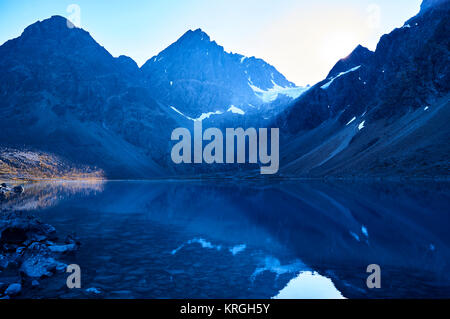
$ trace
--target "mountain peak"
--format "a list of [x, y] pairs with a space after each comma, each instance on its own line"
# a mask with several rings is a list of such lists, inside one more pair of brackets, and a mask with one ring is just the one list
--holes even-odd
[[370, 51], [369, 49], [365, 47], [360, 44], [352, 51], [351, 55], [352, 54], [356, 52], [365, 51]]
[[198, 41], [205, 41], [209, 42], [211, 41], [209, 35], [202, 30], [203, 29], [197, 28], [199, 29], [191, 30], [191, 29], [186, 32], [183, 36], [181, 36], [179, 40]]
[[338, 61], [332, 69], [328, 75], [327, 78], [333, 77], [342, 72], [344, 72], [352, 68], [366, 63], [374, 53], [367, 48], [359, 44], [348, 56]]
[[22, 34], [22, 36], [26, 37], [33, 36], [58, 37], [65, 36], [74, 32], [80, 32], [88, 34], [88, 32], [74, 26], [69, 20], [62, 16], [56, 15], [49, 18], [34, 23], [30, 25], [26, 28]]
[[69, 28], [67, 27], [71, 25], [71, 22], [64, 17], [57, 15], [55, 15], [41, 21], [38, 21], [28, 26], [25, 30], [34, 30], [38, 28], [44, 28], [42, 27], [49, 28]]
[[369, 55], [373, 54], [374, 53], [367, 48], [359, 44], [348, 56], [340, 60], [349, 60], [354, 59], [358, 57]]
[[189, 30], [193, 32], [193, 33], [200, 34], [207, 34], [200, 28], [198, 28], [192, 31], [193, 30]]
[[85, 62], [88, 61], [93, 65], [105, 67], [106, 70], [109, 64], [113, 63], [113, 58], [107, 50], [101, 46], [92, 38], [88, 32], [80, 28], [74, 27], [72, 23], [67, 19], [61, 16], [53, 16], [42, 21], [38, 21], [27, 27], [19, 37], [8, 41], [0, 47], [2, 51], [18, 56], [23, 55], [28, 60], [47, 58], [54, 59], [58, 56], [66, 56], [82, 55]]

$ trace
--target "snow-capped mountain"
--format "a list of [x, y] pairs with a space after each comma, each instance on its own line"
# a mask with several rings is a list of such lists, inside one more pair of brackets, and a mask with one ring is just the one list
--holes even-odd
[[[261, 60], [227, 53], [200, 30], [187, 32], [179, 41], [148, 62], [141, 70], [130, 57], [122, 56], [115, 58], [92, 38], [88, 32], [74, 27], [63, 17], [56, 16], [33, 24], [26, 28], [21, 36], [7, 42], [0, 47], [0, 128], [0, 146], [25, 147], [42, 151], [51, 152], [77, 163], [101, 167], [109, 177], [147, 177], [171, 173], [174, 166], [170, 158], [171, 131], [179, 126], [191, 128], [193, 120], [209, 120], [219, 127], [224, 121], [245, 118], [248, 114], [251, 120], [261, 112], [259, 107], [277, 97], [273, 90], [286, 91], [286, 96], [295, 96], [296, 87], [270, 65]], [[267, 106], [268, 112], [274, 109]]]
[[259, 109], [262, 105], [273, 102], [281, 95], [294, 99], [298, 97], [305, 89], [296, 87], [294, 83], [290, 82], [272, 66], [260, 59], [226, 52], [223, 47], [212, 41], [208, 35], [200, 29], [194, 31], [189, 30], [174, 43], [156, 56], [148, 60], [141, 68], [149, 89], [157, 94], [157, 99], [177, 110], [187, 118], [196, 119], [215, 114], [231, 113], [244, 115], [248, 111]]

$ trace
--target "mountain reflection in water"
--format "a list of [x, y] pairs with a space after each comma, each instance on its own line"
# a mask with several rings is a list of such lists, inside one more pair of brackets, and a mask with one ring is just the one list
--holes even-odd
[[[99, 297], [114, 298], [384, 298], [450, 297], [450, 246], [449, 184], [445, 182], [319, 182], [291, 181], [266, 183], [246, 182], [205, 182], [146, 181], [140, 182], [108, 182], [92, 185], [28, 185], [26, 192], [30, 198], [14, 204], [33, 210], [44, 221], [53, 225], [62, 236], [74, 231], [83, 245], [76, 255], [66, 257], [66, 262], [80, 265], [82, 272], [82, 290], [70, 290], [65, 287], [65, 275], [46, 279], [48, 284], [27, 293], [24, 297], [86, 298], [85, 289], [93, 287], [103, 292]], [[367, 289], [368, 264], [378, 264], [381, 268], [381, 289]]]
[[90, 195], [99, 193], [103, 191], [104, 180], [86, 180], [84, 181], [66, 181], [44, 182], [27, 183], [23, 185], [25, 190], [24, 194], [14, 194], [8, 201], [0, 203], [0, 208], [4, 210], [29, 211], [51, 207], [57, 204], [61, 199], [66, 199], [71, 196], [78, 195]]

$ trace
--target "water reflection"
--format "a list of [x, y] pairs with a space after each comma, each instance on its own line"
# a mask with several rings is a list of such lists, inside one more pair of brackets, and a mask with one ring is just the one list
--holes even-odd
[[[450, 257], [450, 235], [447, 228], [450, 223], [448, 183], [343, 183], [297, 182], [263, 183], [241, 182], [107, 182], [82, 198], [59, 194], [60, 201], [53, 205], [34, 206], [43, 219], [56, 227], [61, 233], [75, 231], [83, 244], [78, 254], [67, 262], [79, 264], [84, 270], [84, 287], [94, 287], [103, 291], [102, 298], [286, 298], [290, 297], [337, 298], [382, 298], [450, 297], [449, 261]], [[87, 297], [79, 291], [70, 291], [56, 283], [33, 292], [34, 296]], [[367, 264], [380, 264], [382, 271], [382, 289], [367, 289]]]
[[303, 271], [296, 277], [289, 282], [286, 287], [281, 290], [273, 299], [343, 299], [342, 293], [338, 291], [330, 279], [315, 272], [307, 271]]
[[47, 208], [57, 205], [60, 200], [69, 198], [75, 195], [94, 195], [103, 191], [104, 180], [86, 180], [84, 181], [61, 181], [43, 182], [27, 183], [23, 184], [25, 191], [21, 194], [12, 194], [8, 200], [0, 203], [0, 209], [5, 210], [28, 211]]

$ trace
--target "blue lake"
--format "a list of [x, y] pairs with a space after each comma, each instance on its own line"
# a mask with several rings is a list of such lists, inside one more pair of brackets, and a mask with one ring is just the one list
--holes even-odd
[[[41, 287], [24, 292], [22, 297], [73, 298], [261, 298], [427, 298], [450, 297], [450, 186], [447, 182], [325, 182], [303, 181], [263, 182], [224, 181], [151, 181], [139, 182], [112, 181], [101, 183], [90, 182], [40, 183], [27, 185], [24, 199], [10, 204], [16, 209], [28, 211], [55, 227], [59, 236], [75, 233], [82, 245], [76, 254], [63, 257], [66, 264], [78, 264], [81, 268], [82, 289], [67, 289], [66, 274], [59, 274], [41, 281]], [[366, 267], [377, 263], [381, 268], [381, 289], [368, 289]], [[98, 288], [102, 293], [96, 296], [86, 293], [86, 288]]]

